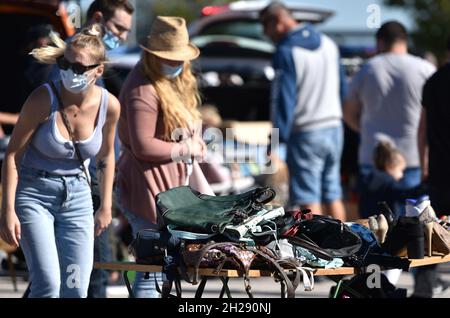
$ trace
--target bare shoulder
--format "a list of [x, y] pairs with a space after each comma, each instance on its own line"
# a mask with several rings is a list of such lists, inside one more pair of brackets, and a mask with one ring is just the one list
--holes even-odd
[[107, 116], [109, 117], [118, 118], [120, 114], [120, 103], [118, 99], [112, 94], [108, 92], [108, 107]]
[[22, 108], [21, 114], [28, 114], [33, 115], [30, 117], [40, 121], [45, 120], [49, 115], [51, 108], [51, 99], [50, 94], [48, 89], [44, 84], [34, 90], [29, 96], [24, 104]]

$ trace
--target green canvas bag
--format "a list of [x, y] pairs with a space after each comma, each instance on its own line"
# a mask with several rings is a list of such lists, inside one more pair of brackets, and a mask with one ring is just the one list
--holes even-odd
[[187, 186], [181, 186], [159, 193], [156, 197], [156, 203], [161, 224], [180, 230], [198, 233], [213, 234], [222, 234], [227, 224], [238, 224], [248, 217], [261, 210], [265, 204], [271, 201], [275, 196], [275, 191], [267, 187], [255, 189], [238, 195], [212, 196], [200, 193]]

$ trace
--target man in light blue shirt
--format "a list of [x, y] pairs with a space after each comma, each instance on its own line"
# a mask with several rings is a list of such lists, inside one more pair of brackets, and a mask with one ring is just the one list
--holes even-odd
[[290, 204], [294, 207], [309, 209], [318, 214], [322, 212], [322, 203], [326, 213], [338, 219], [345, 220], [345, 211], [342, 201], [342, 192], [340, 180], [340, 163], [343, 145], [343, 136], [341, 98], [345, 90], [345, 79], [341, 65], [339, 51], [335, 43], [328, 37], [316, 31], [312, 25], [297, 22], [287, 8], [281, 3], [273, 2], [260, 12], [260, 18], [265, 33], [276, 45], [273, 63], [275, 74], [271, 92], [272, 120], [274, 127], [279, 129], [280, 141], [287, 144], [287, 162], [290, 180]]

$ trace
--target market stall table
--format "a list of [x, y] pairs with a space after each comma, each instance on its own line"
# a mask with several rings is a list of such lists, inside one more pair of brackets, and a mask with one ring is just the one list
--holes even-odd
[[[123, 275], [130, 298], [134, 296], [127, 273], [133, 271], [149, 273], [154, 273], [161, 272], [163, 266], [155, 265], [150, 265], [138, 264], [134, 262], [94, 262], [94, 268], [106, 270], [119, 271], [123, 272]], [[243, 277], [243, 271], [232, 269], [222, 269], [218, 271], [216, 269], [200, 268], [199, 271], [199, 275], [202, 279], [197, 289], [195, 297], [197, 298], [201, 298], [208, 278], [213, 277], [218, 277], [222, 280], [223, 287], [220, 294], [220, 299], [226, 293], [229, 298], [231, 297], [231, 293], [228, 287], [228, 282], [230, 278], [234, 278]], [[314, 272], [314, 276], [325, 276], [329, 277], [338, 283], [344, 275], [355, 275], [360, 273], [361, 269], [353, 267], [339, 267], [341, 268], [329, 269], [317, 268]], [[430, 265], [434, 264], [450, 262], [450, 255], [438, 256], [426, 257], [423, 259], [415, 259], [409, 260], [410, 262], [409, 268]], [[268, 270], [249, 270], [249, 278], [270, 277], [274, 274]]]

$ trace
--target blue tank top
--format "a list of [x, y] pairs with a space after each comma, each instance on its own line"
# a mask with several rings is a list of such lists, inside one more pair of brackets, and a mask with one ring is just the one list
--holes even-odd
[[[39, 126], [35, 132], [31, 140], [22, 160], [22, 165], [26, 167], [42, 170], [58, 175], [75, 175], [83, 172], [82, 167], [76, 155], [72, 141], [65, 139], [59, 131], [56, 122], [56, 115], [59, 107], [57, 99], [54, 95], [49, 84], [44, 85], [49, 91], [51, 103], [51, 111], [48, 120]], [[97, 122], [93, 134], [86, 140], [79, 141], [79, 147], [81, 155], [84, 160], [85, 167], [89, 166], [90, 159], [96, 156], [101, 147], [103, 138], [102, 131], [106, 118], [108, 103], [108, 93], [103, 87]], [[57, 90], [61, 92], [61, 82], [55, 83]]]

